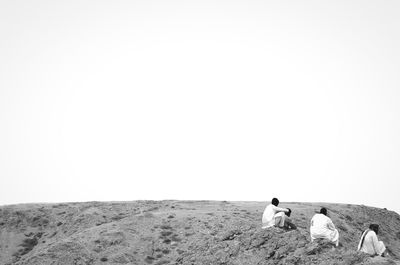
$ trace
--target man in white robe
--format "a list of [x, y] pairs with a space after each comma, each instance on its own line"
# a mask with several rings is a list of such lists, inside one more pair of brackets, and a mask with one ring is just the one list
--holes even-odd
[[371, 224], [369, 228], [365, 231], [363, 233], [360, 241], [358, 247], [358, 251], [361, 251], [370, 255], [375, 256], [375, 255], [384, 256], [386, 248], [383, 242], [378, 240], [377, 236], [379, 227], [377, 224]]
[[321, 208], [320, 213], [315, 214], [312, 219], [311, 222], [310, 232], [311, 236], [311, 241], [313, 241], [320, 238], [322, 239], [326, 239], [330, 241], [336, 245], [336, 248], [339, 244], [339, 233], [337, 229], [335, 227], [332, 221], [327, 215], [327, 209], [325, 208]]
[[262, 227], [263, 229], [271, 227], [276, 225], [281, 227], [285, 227], [284, 226], [286, 220], [286, 216], [284, 213], [290, 211], [287, 209], [278, 207], [279, 203], [279, 201], [277, 198], [273, 198], [271, 204], [268, 205], [265, 209], [263, 213], [262, 220]]

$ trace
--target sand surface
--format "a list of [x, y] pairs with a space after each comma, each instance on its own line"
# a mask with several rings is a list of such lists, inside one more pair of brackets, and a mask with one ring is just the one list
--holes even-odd
[[[235, 265], [260, 264], [399, 264], [400, 252], [400, 216], [396, 213], [388, 210], [357, 205], [309, 203], [280, 203], [280, 207], [290, 207], [293, 211], [292, 218], [299, 229], [291, 231], [287, 231], [277, 228], [261, 229], [261, 216], [267, 202], [189, 201], [135, 201], [131, 202], [98, 202], [16, 205], [0, 207], [0, 264], [34, 265], [45, 264], [94, 264], [156, 264], [230, 264]], [[340, 247], [334, 248], [327, 242], [310, 243], [309, 228], [310, 219], [321, 206], [327, 207], [330, 215], [340, 234]], [[384, 241], [390, 253], [390, 258], [371, 258], [355, 251], [362, 231], [372, 222], [380, 224], [380, 240]]]

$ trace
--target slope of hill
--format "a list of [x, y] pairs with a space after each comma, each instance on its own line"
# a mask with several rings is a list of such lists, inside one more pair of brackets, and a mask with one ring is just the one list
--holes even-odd
[[[260, 225], [261, 215], [267, 203], [264, 202], [188, 201], [134, 201], [132, 202], [99, 202], [15, 205], [0, 207], [0, 264], [32, 265], [47, 264], [91, 264], [95, 265], [106, 264], [230, 264], [234, 265], [263, 264], [399, 264], [400, 254], [400, 217], [397, 213], [381, 209], [356, 205], [305, 203], [280, 203], [281, 207], [289, 207], [293, 210], [292, 218], [299, 229], [291, 231], [285, 231], [278, 228], [261, 229]], [[313, 214], [322, 206], [327, 207], [331, 217], [340, 233], [341, 246], [335, 249], [329, 243], [309, 243], [309, 222]], [[380, 224], [379, 238], [385, 242], [390, 253], [390, 258], [371, 257], [355, 252], [361, 233], [372, 222]]]

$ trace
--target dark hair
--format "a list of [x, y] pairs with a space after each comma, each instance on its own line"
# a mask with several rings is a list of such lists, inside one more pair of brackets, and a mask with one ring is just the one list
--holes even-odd
[[370, 224], [369, 229], [373, 230], [377, 235], [379, 230], [379, 225], [377, 224]]
[[290, 208], [287, 208], [288, 210], [289, 211], [284, 213], [289, 217], [290, 217], [291, 213], [292, 212]]
[[327, 209], [324, 207], [323, 206], [320, 210], [320, 213], [326, 215], [327, 215]]
[[280, 205], [279, 204], [279, 200], [277, 198], [273, 198], [271, 203], [276, 206]]

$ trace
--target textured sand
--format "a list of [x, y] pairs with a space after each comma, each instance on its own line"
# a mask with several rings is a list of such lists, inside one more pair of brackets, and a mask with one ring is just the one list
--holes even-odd
[[[261, 216], [267, 202], [185, 201], [134, 201], [132, 202], [99, 202], [17, 205], [0, 207], [0, 264], [36, 265], [43, 264], [217, 264], [399, 264], [400, 252], [400, 217], [397, 213], [382, 209], [356, 205], [308, 203], [280, 203], [281, 207], [289, 207], [293, 210], [292, 217], [299, 229], [292, 231], [286, 231], [276, 228], [264, 230], [260, 228]], [[340, 234], [341, 246], [336, 249], [326, 242], [309, 243], [309, 222], [313, 214], [322, 206], [327, 207], [330, 215]], [[360, 234], [372, 222], [381, 224], [379, 238], [385, 242], [391, 254], [391, 258], [371, 258], [356, 252]]]

